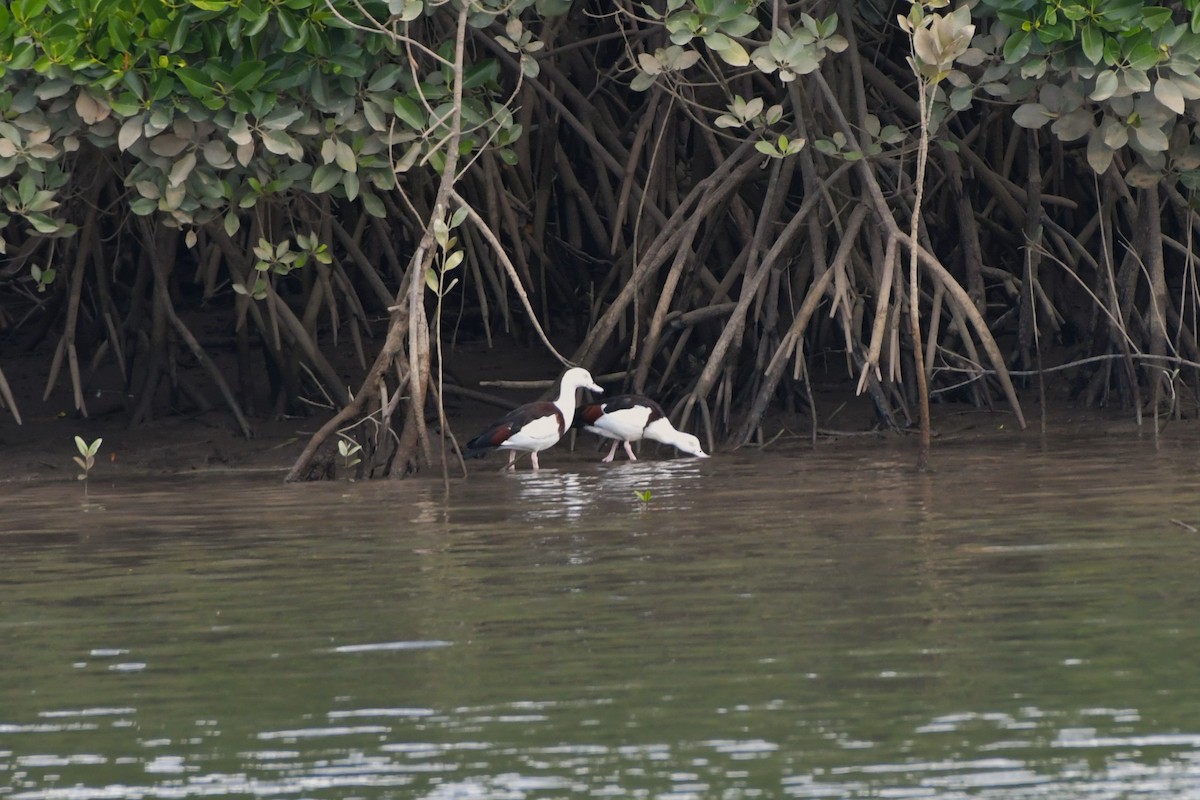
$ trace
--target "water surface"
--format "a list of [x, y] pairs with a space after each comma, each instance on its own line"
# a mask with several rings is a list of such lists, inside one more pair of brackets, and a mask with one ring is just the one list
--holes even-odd
[[480, 467], [445, 498], [434, 480], [289, 486], [259, 477], [93, 481], [86, 501], [77, 484], [5, 485], [0, 525], [0, 798], [169, 798], [235, 796], [318, 798], [1055, 798], [1200, 797], [1200, 553], [1197, 437], [1182, 426], [1160, 444], [1134, 437], [937, 443], [933, 474], [915, 475], [907, 448], [840, 444], [809, 451], [723, 454], [709, 460], [655, 460], [607, 465], [551, 450], [540, 473], [501, 474]]

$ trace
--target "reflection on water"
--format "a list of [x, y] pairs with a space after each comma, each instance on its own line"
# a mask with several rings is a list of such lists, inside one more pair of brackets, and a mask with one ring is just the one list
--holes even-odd
[[174, 798], [224, 796], [354, 798], [1126, 798], [1200, 798], [1200, 619], [1195, 567], [1200, 538], [1173, 522], [1200, 523], [1196, 442], [1180, 438], [1156, 450], [1134, 440], [938, 449], [936, 474], [914, 476], [905, 455], [843, 448], [784, 455], [750, 453], [609, 465], [564, 459], [542, 472], [483, 472], [458, 485], [447, 502], [435, 481], [282, 487], [260, 481], [94, 484], [86, 505], [67, 485], [14, 487], [0, 510], [0, 798]]
[[664, 511], [686, 511], [693, 507], [695, 493], [703, 491], [701, 461], [696, 459], [677, 459], [668, 461], [647, 461], [627, 462], [590, 469], [585, 473], [561, 469], [503, 473], [503, 477], [517, 485], [517, 492], [505, 501], [522, 517], [531, 522], [563, 520], [578, 521], [596, 505], [607, 507], [615, 501], [623, 501], [624, 508], [635, 509], [647, 503], [638, 497], [638, 492], [648, 492], [655, 508]]

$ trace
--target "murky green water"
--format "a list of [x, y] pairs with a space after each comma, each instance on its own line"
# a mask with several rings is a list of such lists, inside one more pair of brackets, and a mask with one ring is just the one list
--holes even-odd
[[1200, 798], [1200, 536], [1171, 521], [1200, 525], [1200, 449], [1194, 439], [1153, 444], [1130, 437], [1043, 446], [1029, 436], [1024, 443], [981, 446], [939, 442], [935, 475], [913, 475], [908, 454], [837, 446], [809, 455], [748, 454], [606, 466], [564, 452], [539, 475], [478, 472], [445, 503], [439, 485], [420, 482], [285, 486], [261, 478], [92, 485], [86, 504], [76, 484], [4, 486], [0, 523], [0, 798], [172, 798], [222, 796], [349, 798]]

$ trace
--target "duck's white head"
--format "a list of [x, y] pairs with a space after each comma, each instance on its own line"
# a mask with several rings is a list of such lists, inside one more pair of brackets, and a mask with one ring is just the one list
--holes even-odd
[[603, 393], [603, 389], [595, 383], [594, 379], [586, 369], [577, 367], [573, 367], [564, 374], [561, 381], [561, 389], [563, 394], [571, 393], [572, 395], [576, 389], [585, 388], [598, 393]]
[[647, 425], [643, 432], [644, 438], [672, 446], [685, 453], [701, 458], [710, 457], [702, 449], [699, 439], [694, 435], [677, 430], [666, 418], [660, 418]]
[[687, 433], [677, 431], [677, 435], [671, 443], [681, 451], [700, 458], [705, 458], [710, 457], [702, 449], [699, 439], [694, 435]]

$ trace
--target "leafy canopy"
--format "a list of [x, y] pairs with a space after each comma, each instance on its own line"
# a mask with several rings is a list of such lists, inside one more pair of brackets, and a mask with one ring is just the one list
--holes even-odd
[[[117, 152], [124, 183], [133, 190], [130, 208], [136, 215], [160, 214], [179, 227], [201, 226], [220, 218], [229, 234], [238, 230], [244, 211], [303, 192], [362, 204], [368, 214], [387, 215], [380, 194], [397, 186], [397, 176], [421, 164], [438, 170], [451, 100], [453, 9], [446, 2], [321, 0], [15, 0], [0, 7], [0, 179], [11, 178], [0, 214], [0, 232], [14, 215], [27, 221], [31, 234], [71, 235], [74, 227], [55, 216], [57, 197], [86, 147]], [[464, 80], [464, 155], [494, 145], [506, 160], [516, 161], [508, 147], [518, 136], [496, 60], [478, 56], [468, 66]], [[495, 38], [518, 57], [524, 74], [535, 74], [537, 42], [521, 27], [519, 13], [536, 5], [543, 12], [563, 11], [563, 0], [471, 0], [471, 25], [480, 28], [499, 22], [506, 33]]]

